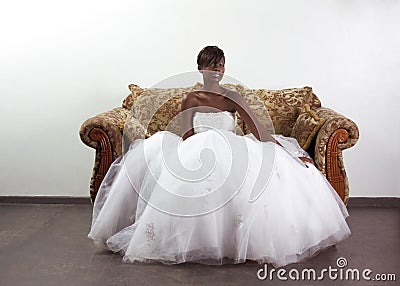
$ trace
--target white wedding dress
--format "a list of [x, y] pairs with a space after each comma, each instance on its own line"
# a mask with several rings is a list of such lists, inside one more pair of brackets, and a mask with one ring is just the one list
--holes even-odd
[[262, 263], [271, 263], [277, 267], [297, 262], [311, 256], [328, 247], [338, 243], [351, 234], [345, 219], [349, 215], [345, 206], [323, 175], [311, 164], [302, 162], [296, 156], [306, 156], [294, 139], [281, 136], [274, 136], [285, 148], [271, 142], [259, 142], [253, 135], [241, 136], [235, 135], [235, 115], [228, 112], [195, 113], [193, 120], [195, 134], [184, 141], [176, 135], [167, 131], [158, 132], [146, 140], [136, 140], [130, 147], [129, 151], [112, 164], [100, 187], [94, 204], [92, 226], [88, 236], [97, 244], [122, 254], [125, 263], [158, 261], [167, 264], [187, 262], [197, 262], [209, 264], [238, 263], [252, 260]]

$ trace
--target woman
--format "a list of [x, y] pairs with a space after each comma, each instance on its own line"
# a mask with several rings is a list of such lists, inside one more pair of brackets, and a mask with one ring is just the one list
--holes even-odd
[[[159, 132], [145, 140], [136, 140], [125, 155], [113, 163], [100, 188], [94, 205], [92, 227], [88, 236], [98, 244], [116, 252], [122, 252], [124, 262], [141, 262], [158, 261], [169, 264], [191, 261], [210, 264], [237, 263], [253, 260], [262, 263], [270, 263], [278, 267], [303, 260], [330, 246], [338, 243], [351, 234], [345, 220], [348, 214], [344, 204], [327, 181], [306, 157], [306, 153], [289, 139], [272, 135], [257, 119], [240, 94], [223, 88], [220, 84], [224, 71], [225, 58], [221, 49], [210, 45], [200, 52], [197, 61], [199, 70], [203, 76], [204, 84], [201, 89], [186, 95], [182, 100], [183, 138], [166, 131]], [[247, 136], [235, 135], [235, 112], [239, 113], [254, 135]]]

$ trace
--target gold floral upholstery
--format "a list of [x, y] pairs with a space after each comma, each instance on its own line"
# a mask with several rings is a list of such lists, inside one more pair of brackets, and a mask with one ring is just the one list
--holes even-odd
[[[332, 110], [321, 107], [321, 103], [313, 92], [311, 87], [293, 88], [280, 90], [248, 89], [240, 85], [226, 84], [225, 87], [241, 93], [262, 124], [270, 130], [285, 136], [293, 135], [314, 159], [317, 167], [325, 175], [342, 198], [346, 202], [349, 195], [349, 187], [342, 156], [342, 150], [349, 148], [357, 142], [359, 134], [357, 126], [354, 122]], [[182, 96], [201, 87], [201, 83], [185, 88], [144, 88], [131, 84], [129, 88], [131, 92], [124, 100], [122, 106], [100, 114], [85, 121], [82, 125], [80, 135], [83, 142], [96, 150], [95, 161], [90, 186], [91, 198], [93, 202], [99, 186], [112, 161], [122, 154], [122, 150], [128, 148], [130, 143], [137, 139], [147, 138], [158, 131], [167, 130], [180, 135], [181, 130], [180, 113]], [[237, 113], [237, 133], [242, 134], [251, 132]], [[307, 110], [304, 115], [304, 106], [307, 106]], [[315, 123], [319, 124], [318, 128], [314, 128]]]
[[128, 87], [131, 92], [124, 100], [122, 104], [122, 107], [127, 109], [130, 110], [131, 110], [133, 105], [136, 100], [136, 99], [146, 90], [142, 88], [135, 84], [130, 84]]
[[130, 112], [124, 125], [123, 134], [123, 143], [124, 151], [126, 151], [129, 147], [129, 145], [137, 139], [144, 139], [147, 137], [145, 136], [146, 132], [145, 127], [141, 124], [139, 120], [133, 116], [132, 112]]
[[96, 116], [85, 121], [82, 125], [80, 132], [80, 136], [83, 142], [84, 142], [89, 146], [95, 149], [100, 148], [98, 141], [93, 141], [90, 137], [90, 133], [93, 129], [97, 128], [103, 130], [107, 135], [109, 140], [113, 147], [112, 151], [113, 155], [113, 159], [119, 157], [122, 153], [122, 134], [125, 123], [131, 111], [121, 107], [119, 107], [102, 113]]
[[311, 87], [304, 87], [302, 88], [294, 88], [279, 90], [253, 89], [252, 93], [256, 94], [266, 107], [273, 123], [276, 134], [280, 134], [286, 136], [290, 136], [293, 127], [299, 115], [304, 104], [308, 103], [313, 109], [322, 106], [319, 100], [313, 93]]
[[305, 104], [302, 113], [298, 117], [295, 123], [290, 136], [296, 139], [303, 150], [307, 150], [316, 134], [325, 122], [325, 119], [320, 117], [311, 109], [309, 104]]
[[[193, 91], [193, 88], [171, 88], [165, 89], [155, 88], [145, 90], [141, 95], [134, 103], [132, 107], [132, 113], [134, 117], [138, 119], [141, 125], [145, 127], [145, 132], [146, 138], [161, 130], [167, 130], [167, 125], [171, 130], [172, 126], [169, 126], [168, 126], [173, 118], [177, 116], [181, 109], [181, 102], [182, 96], [191, 91]], [[179, 132], [180, 128], [172, 128], [176, 131], [173, 133]]]
[[[318, 116], [325, 119], [325, 123], [323, 125], [320, 129], [316, 137], [315, 149], [314, 151], [315, 155], [314, 160], [316, 164], [321, 172], [326, 175], [326, 162], [324, 154], [326, 154], [328, 145], [328, 141], [332, 134], [336, 131], [340, 129], [346, 130], [348, 134], [348, 138], [344, 139], [343, 142], [338, 142], [338, 147], [342, 150], [349, 148], [356, 144], [358, 140], [359, 136], [359, 131], [357, 125], [353, 121], [338, 113], [330, 109], [321, 107], [316, 109], [315, 111]], [[340, 162], [342, 166], [343, 166], [343, 162]]]

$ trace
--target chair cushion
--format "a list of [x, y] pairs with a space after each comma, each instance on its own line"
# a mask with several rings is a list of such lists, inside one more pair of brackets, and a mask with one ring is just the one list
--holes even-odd
[[311, 143], [311, 142], [317, 133], [324, 123], [325, 119], [321, 118], [311, 109], [309, 104], [305, 104], [302, 112], [297, 119], [291, 133], [291, 137], [296, 138], [298, 142], [302, 149], [307, 150]]
[[[268, 130], [273, 134], [275, 133], [274, 128], [274, 124], [270, 116], [270, 111], [265, 104], [265, 102], [258, 97], [259, 90], [243, 89], [241, 93], [246, 102], [257, 118], [260, 123]], [[249, 134], [251, 132], [248, 126], [243, 122], [243, 130], [244, 134]]]
[[131, 92], [124, 100], [122, 104], [122, 108], [123, 107], [130, 110], [132, 109], [133, 104], [139, 96], [143, 93], [144, 89], [135, 84], [130, 84], [128, 87]]
[[134, 117], [137, 118], [144, 127], [146, 131], [146, 138], [154, 134], [159, 131], [168, 130], [178, 134], [180, 129], [178, 120], [172, 120], [181, 112], [181, 104], [182, 96], [191, 91], [191, 88], [171, 88], [165, 89], [155, 88], [151, 88], [144, 91], [139, 98], [137, 98], [133, 105], [132, 110]]
[[307, 86], [302, 88], [294, 88], [278, 90], [254, 89], [250, 90], [257, 95], [267, 108], [275, 129], [275, 133], [290, 137], [291, 132], [304, 104], [308, 103], [313, 108], [321, 107], [321, 103], [319, 100], [313, 93], [312, 88]]

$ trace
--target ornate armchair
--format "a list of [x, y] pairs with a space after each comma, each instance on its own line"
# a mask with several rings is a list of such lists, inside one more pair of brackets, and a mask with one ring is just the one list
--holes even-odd
[[[353, 146], [359, 138], [359, 132], [356, 124], [346, 117], [328, 108], [321, 107], [321, 103], [310, 87], [285, 89], [281, 90], [247, 89], [239, 85], [227, 84], [227, 88], [234, 89], [241, 93], [261, 121], [267, 125], [272, 122], [275, 133], [296, 138], [302, 148], [308, 152], [313, 159], [317, 167], [328, 180], [346, 204], [349, 197], [349, 186], [342, 155], [342, 151]], [[180, 111], [181, 99], [184, 94], [199, 88], [199, 84], [187, 88], [143, 89], [133, 84], [128, 86], [131, 92], [124, 100], [121, 107], [117, 107], [88, 119], [82, 124], [80, 131], [81, 140], [90, 147], [96, 150], [93, 170], [90, 182], [90, 195], [93, 203], [99, 187], [112, 162], [121, 155], [124, 149], [134, 140], [138, 138], [146, 138], [158, 131], [165, 130], [170, 122]], [[250, 132], [238, 115], [237, 120], [237, 131], [246, 134]], [[260, 108], [260, 101], [266, 108]]]

